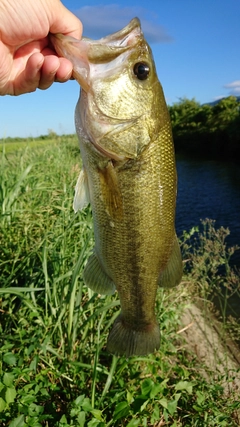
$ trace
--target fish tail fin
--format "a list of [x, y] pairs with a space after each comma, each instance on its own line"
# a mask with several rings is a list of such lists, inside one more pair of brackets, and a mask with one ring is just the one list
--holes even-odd
[[146, 355], [152, 353], [160, 347], [160, 331], [158, 323], [154, 322], [140, 329], [134, 329], [128, 324], [124, 322], [124, 318], [122, 314], [120, 314], [115, 321], [109, 335], [107, 343], [107, 350], [111, 353], [117, 355], [125, 355], [125, 357]]

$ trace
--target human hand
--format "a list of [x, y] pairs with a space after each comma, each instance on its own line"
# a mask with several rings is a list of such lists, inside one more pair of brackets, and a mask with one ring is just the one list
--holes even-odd
[[42, 89], [46, 89], [50, 87], [54, 81], [64, 82], [70, 79], [72, 75], [72, 65], [70, 61], [64, 58], [59, 58], [50, 42], [49, 33], [61, 33], [80, 39], [82, 34], [82, 25], [78, 18], [72, 14], [69, 10], [64, 7], [60, 0], [0, 0], [0, 14], [1, 18], [0, 25], [0, 95], [18, 95], [35, 91], [37, 88]]

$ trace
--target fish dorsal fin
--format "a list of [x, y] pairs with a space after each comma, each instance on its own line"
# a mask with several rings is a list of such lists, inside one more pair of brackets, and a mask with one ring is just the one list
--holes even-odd
[[106, 167], [100, 170], [100, 174], [101, 190], [103, 201], [106, 207], [106, 213], [112, 218], [121, 218], [123, 214], [123, 208], [122, 195], [119, 186], [118, 178], [116, 170], [113, 165], [111, 161], [109, 161]]
[[75, 192], [73, 204], [73, 208], [75, 212], [75, 213], [80, 210], [81, 210], [85, 207], [90, 203], [89, 190], [88, 183], [87, 174], [84, 168], [83, 168], [80, 173], [75, 187]]

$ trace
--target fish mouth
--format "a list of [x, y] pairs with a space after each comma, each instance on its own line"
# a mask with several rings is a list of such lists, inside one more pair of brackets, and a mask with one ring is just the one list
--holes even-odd
[[[112, 34], [98, 40], [93, 40], [86, 38], [79, 40], [72, 37], [61, 34], [50, 34], [50, 38], [55, 50], [59, 56], [64, 57], [71, 61], [73, 65], [73, 78], [78, 81], [82, 89], [86, 92], [91, 92], [91, 74], [90, 69], [99, 64], [105, 64], [105, 70], [111, 71], [111, 63], [121, 55], [130, 50], [138, 43], [139, 38], [142, 34], [140, 22], [138, 18], [134, 18], [122, 29]], [[119, 60], [119, 66], [121, 66], [123, 60]]]
[[102, 142], [104, 138], [110, 138], [118, 133], [127, 129], [135, 124], [139, 117], [133, 117], [130, 119], [107, 116], [95, 100], [92, 104], [95, 112], [91, 111], [94, 116], [95, 129], [93, 131], [90, 126], [85, 125], [85, 115], [88, 114], [89, 99], [94, 97], [93, 89], [94, 81], [107, 78], [122, 72], [128, 57], [139, 42], [143, 36], [140, 22], [138, 18], [134, 18], [122, 29], [98, 40], [93, 40], [86, 38], [79, 40], [72, 37], [61, 34], [50, 34], [51, 41], [58, 55], [66, 58], [72, 62], [73, 66], [73, 77], [80, 85], [82, 90], [81, 101], [80, 122], [83, 135], [87, 135], [96, 150], [104, 156], [116, 161], [125, 161], [134, 155], [130, 152], [122, 152], [116, 153], [112, 146], [104, 146]]
[[87, 92], [90, 90], [89, 77], [88, 79], [90, 69], [87, 56], [88, 48], [88, 44], [83, 40], [78, 40], [72, 37], [63, 35], [64, 34], [50, 34], [50, 39], [58, 55], [61, 57], [67, 58], [73, 65], [73, 71], [72, 75], [74, 79], [78, 81], [83, 90]]

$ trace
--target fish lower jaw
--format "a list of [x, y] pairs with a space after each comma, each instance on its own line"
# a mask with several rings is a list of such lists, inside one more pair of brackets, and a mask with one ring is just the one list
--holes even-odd
[[120, 314], [115, 321], [109, 335], [107, 343], [107, 350], [111, 353], [117, 355], [125, 355], [126, 357], [135, 356], [144, 356], [154, 352], [154, 351], [159, 349], [160, 345], [160, 331], [158, 323], [154, 322], [143, 325], [133, 326], [130, 324], [125, 322], [122, 314]]

